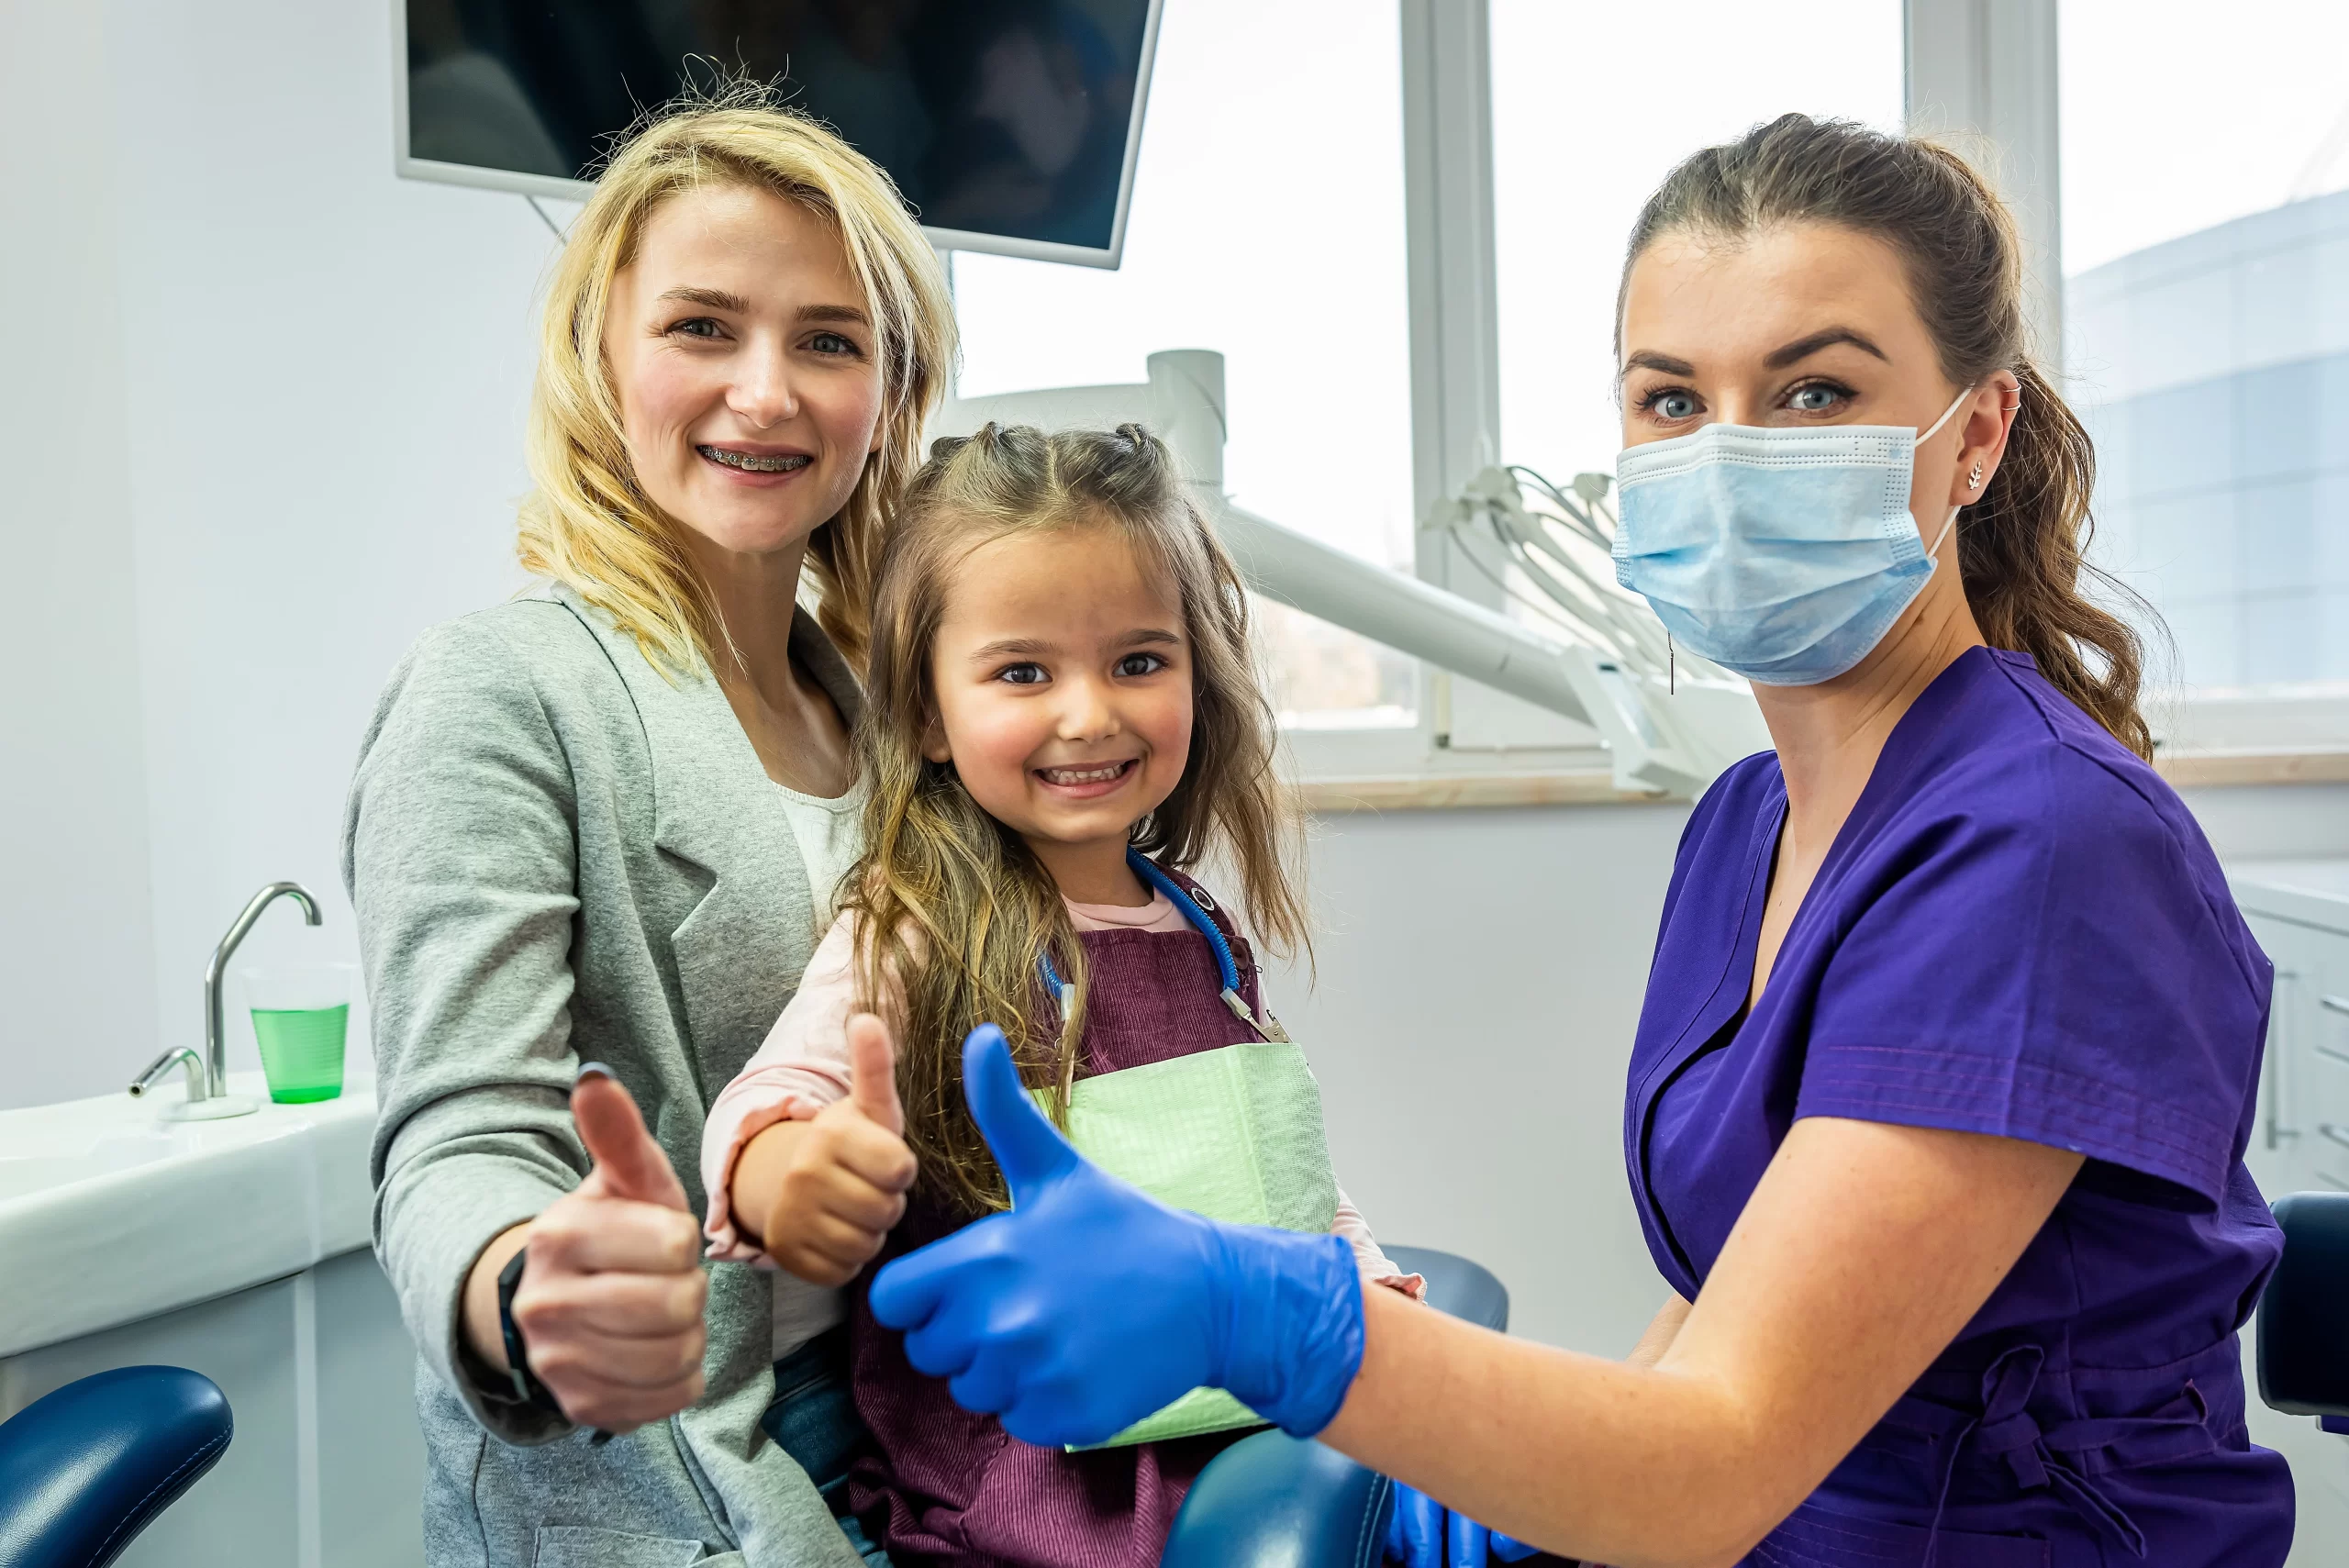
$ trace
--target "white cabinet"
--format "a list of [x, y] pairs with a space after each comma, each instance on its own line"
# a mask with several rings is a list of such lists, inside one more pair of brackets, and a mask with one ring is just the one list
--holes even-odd
[[391, 1290], [370, 1251], [362, 1250], [334, 1257], [299, 1273], [168, 1313], [0, 1359], [0, 1417], [88, 1373], [131, 1364], [171, 1364], [199, 1371], [222, 1387], [234, 1412], [234, 1438], [218, 1464], [141, 1535], [118, 1560], [124, 1568], [417, 1568], [422, 1562], [420, 1511], [424, 1457], [413, 1402], [414, 1353]]
[[[2235, 895], [2256, 939], [2277, 967], [2259, 1116], [2245, 1161], [2269, 1200], [2298, 1191], [2349, 1191], [2349, 861], [2237, 862], [2228, 869]], [[2299, 1513], [2292, 1568], [2335, 1568], [2349, 1558], [2349, 1438], [2322, 1434], [2312, 1419], [2273, 1412], [2256, 1398], [2254, 1382], [2249, 1421], [2254, 1440], [2285, 1454], [2294, 1469]], [[2246, 1378], [2255, 1379], [2254, 1333], [2246, 1332]], [[2343, 1310], [2343, 1333], [2349, 1333], [2349, 1310]]]
[[158, 1128], [153, 1106], [117, 1096], [0, 1113], [0, 1418], [74, 1379], [119, 1366], [164, 1363], [201, 1372], [223, 1388], [233, 1410], [234, 1439], [218, 1464], [150, 1527], [118, 1560], [127, 1568], [408, 1568], [422, 1563], [420, 1507], [424, 1458], [413, 1399], [414, 1353], [391, 1290], [367, 1246], [370, 1198], [365, 1155], [375, 1106], [362, 1087], [317, 1106], [268, 1106], [244, 1118]]

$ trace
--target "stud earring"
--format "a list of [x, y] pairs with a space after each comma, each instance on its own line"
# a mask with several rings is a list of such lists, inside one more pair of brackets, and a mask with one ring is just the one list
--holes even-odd
[[1978, 459], [1969, 476], [1969, 489], [1979, 489], [1984, 481], [1984, 462]]

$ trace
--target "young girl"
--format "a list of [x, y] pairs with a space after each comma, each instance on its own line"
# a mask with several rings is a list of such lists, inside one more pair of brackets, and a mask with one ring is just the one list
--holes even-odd
[[1275, 776], [1272, 715], [1255, 683], [1241, 579], [1197, 511], [1163, 444], [1138, 427], [1054, 434], [990, 425], [970, 439], [938, 441], [903, 503], [876, 590], [869, 695], [858, 739], [868, 849], [841, 886], [842, 910], [772, 1034], [714, 1106], [702, 1145], [712, 1257], [771, 1262], [805, 1284], [778, 1281], [779, 1394], [845, 1352], [856, 1403], [879, 1446], [854, 1469], [851, 1505], [879, 1527], [894, 1562], [1119, 1568], [1155, 1565], [1185, 1490], [1208, 1458], [1256, 1418], [1223, 1395], [1195, 1394], [1100, 1449], [1070, 1452], [1025, 1446], [914, 1369], [858, 1299], [843, 1336], [832, 1291], [871, 1262], [925, 1244], [1006, 1204], [1002, 1181], [962, 1099], [961, 1042], [983, 1020], [1002, 1025], [1029, 1084], [1082, 1149], [1169, 1200], [1227, 1218], [1345, 1234], [1366, 1277], [1416, 1296], [1421, 1284], [1386, 1261], [1331, 1177], [1310, 1074], [1264, 1003], [1250, 942], [1225, 907], [1186, 873], [1212, 855], [1231, 865], [1256, 931], [1285, 951], [1304, 945], [1304, 915], [1292, 870], [1297, 820]]

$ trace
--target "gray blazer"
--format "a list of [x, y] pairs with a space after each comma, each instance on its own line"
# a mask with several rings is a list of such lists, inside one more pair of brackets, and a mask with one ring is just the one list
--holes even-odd
[[[459, 1340], [462, 1284], [487, 1241], [579, 1184], [588, 1165], [566, 1107], [577, 1064], [605, 1062], [636, 1098], [700, 1213], [698, 1149], [707, 1105], [740, 1068], [795, 990], [817, 938], [811, 892], [780, 797], [714, 680], [666, 680], [602, 614], [562, 588], [440, 625], [419, 638], [390, 679], [363, 744], [346, 812], [343, 873], [357, 915], [370, 994], [381, 1113], [373, 1148], [376, 1248], [419, 1351], [417, 1402], [429, 1451], [423, 1528], [431, 1567], [662, 1568], [696, 1562], [856, 1566], [858, 1560], [804, 1473], [756, 1425], [773, 1394], [770, 1278], [745, 1265], [712, 1271], [705, 1400], [674, 1418], [596, 1448], [586, 1433], [500, 1396]], [[793, 628], [792, 649], [852, 718], [861, 699], [848, 666], [803, 613]]]

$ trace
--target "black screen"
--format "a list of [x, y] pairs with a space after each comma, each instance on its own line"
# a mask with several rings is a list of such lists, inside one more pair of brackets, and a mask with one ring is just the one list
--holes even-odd
[[410, 157], [519, 172], [583, 179], [641, 111], [722, 72], [780, 83], [791, 102], [830, 126], [890, 172], [927, 226], [1098, 249], [1111, 244], [1149, 0], [406, 0]]

